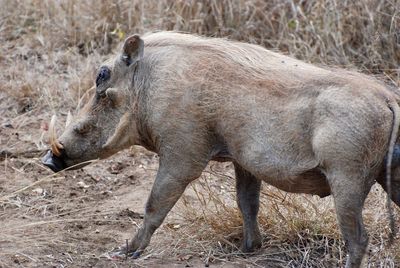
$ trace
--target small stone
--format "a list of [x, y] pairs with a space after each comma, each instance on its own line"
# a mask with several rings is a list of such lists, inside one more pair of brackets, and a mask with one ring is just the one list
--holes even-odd
[[12, 124], [10, 123], [4, 123], [2, 126], [5, 128], [9, 128], [13, 129], [14, 128]]
[[86, 184], [82, 181], [80, 181], [77, 183], [80, 188], [84, 188], [85, 189], [90, 187], [90, 186]]
[[44, 189], [39, 187], [32, 190], [32, 192], [34, 192], [40, 195], [42, 195], [44, 193]]

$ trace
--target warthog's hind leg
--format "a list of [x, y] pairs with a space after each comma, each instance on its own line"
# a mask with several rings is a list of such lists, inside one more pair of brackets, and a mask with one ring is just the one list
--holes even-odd
[[358, 180], [351, 181], [351, 177], [334, 176], [332, 177], [328, 177], [331, 183], [332, 192], [334, 199], [338, 223], [342, 234], [348, 248], [348, 258], [346, 264], [346, 268], [357, 268], [361, 266], [368, 243], [368, 237], [363, 223], [362, 212], [364, 202], [369, 191], [363, 191], [368, 188], [360, 186], [367, 180]]
[[259, 208], [259, 200], [261, 181], [235, 163], [234, 165], [235, 169], [236, 179], [237, 201], [240, 210], [242, 214], [243, 220], [243, 227], [244, 239], [242, 247], [242, 252], [250, 252], [257, 248], [261, 247], [262, 242], [257, 220], [257, 216]]

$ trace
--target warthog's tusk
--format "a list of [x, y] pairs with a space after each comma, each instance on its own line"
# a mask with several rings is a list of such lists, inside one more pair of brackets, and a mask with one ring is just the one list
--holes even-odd
[[54, 155], [59, 156], [61, 155], [60, 149], [63, 149], [63, 145], [57, 140], [57, 135], [55, 130], [55, 126], [56, 120], [57, 119], [56, 115], [53, 115], [50, 122], [49, 129], [49, 139], [51, 147], [51, 151], [52, 151]]
[[68, 111], [67, 117], [65, 125], [65, 127], [69, 127], [68, 126], [72, 121], [72, 115], [70, 111]]

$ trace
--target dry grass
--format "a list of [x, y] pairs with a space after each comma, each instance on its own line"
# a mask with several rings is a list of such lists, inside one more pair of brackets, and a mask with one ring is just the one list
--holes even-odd
[[255, 0], [249, 1], [240, 0], [202, 1], [191, 0], [171, 1], [129, 1], [125, 0], [100, 2], [93, 0], [83, 2], [75, 1], [5, 1], [1, 13], [2, 20], [1, 27], [2, 39], [7, 41], [18, 40], [20, 47], [36, 48], [36, 57], [43, 52], [68, 50], [86, 55], [95, 52], [106, 54], [128, 34], [157, 30], [171, 30], [182, 31], [217, 37], [225, 37], [260, 44], [266, 47], [279, 50], [308, 61], [355, 67], [368, 73], [385, 73], [397, 83], [399, 78], [398, 67], [400, 60], [399, 44], [400, 38], [400, 10], [398, 0], [335, 1], [337, 0], [285, 1], [272, 0], [266, 1]]
[[[317, 197], [286, 193], [268, 185], [264, 185], [262, 190], [259, 220], [263, 237], [263, 247], [260, 252], [248, 259], [254, 266], [281, 267], [336, 267], [344, 264], [345, 258], [345, 247], [340, 235], [336, 221], [332, 197], [321, 199]], [[241, 218], [235, 203], [235, 197], [233, 171], [215, 163], [217, 173], [211, 164], [212, 173], [204, 174], [199, 182], [193, 185], [191, 190], [195, 192], [196, 199], [201, 205], [196, 204], [192, 198], [184, 198], [180, 204], [179, 210], [185, 219], [185, 223], [190, 223], [186, 230], [178, 233], [180, 243], [185, 240], [184, 248], [201, 256], [208, 249], [208, 258], [223, 259], [234, 259], [242, 256], [239, 250], [242, 235]], [[385, 207], [385, 193], [378, 187], [374, 187], [367, 200], [364, 212], [364, 217], [370, 237], [370, 246], [368, 254], [368, 267], [396, 267], [400, 259], [398, 248], [400, 244], [397, 240], [391, 247], [387, 246], [389, 229]], [[219, 172], [230, 174], [230, 180]], [[188, 235], [183, 240], [182, 233]], [[192, 245], [189, 241], [196, 241]]]
[[[259, 44], [310, 62], [357, 69], [368, 74], [376, 75], [394, 86], [400, 87], [400, 4], [398, 0], [370, 0], [354, 1], [322, 0], [267, 0], [208, 0], [204, 1], [186, 0], [173, 1], [163, 0], [76, 1], [72, 0], [49, 1], [32, 0], [18, 1], [2, 0], [0, 12], [0, 62], [3, 69], [0, 75], [0, 110], [2, 115], [0, 132], [0, 158], [5, 167], [0, 170], [1, 219], [7, 227], [0, 245], [10, 243], [16, 246], [0, 253], [0, 265], [9, 264], [9, 259], [3, 260], [4, 252], [25, 254], [28, 263], [50, 265], [58, 262], [42, 262], [43, 258], [35, 254], [50, 254], [51, 248], [61, 243], [61, 247], [56, 249], [73, 255], [65, 257], [65, 265], [78, 260], [89, 265], [95, 260], [84, 262], [91, 257], [73, 252], [88, 248], [98, 247], [106, 251], [106, 241], [115, 245], [120, 241], [108, 232], [97, 241], [89, 236], [82, 243], [79, 234], [84, 235], [79, 222], [99, 228], [104, 225], [115, 229], [126, 221], [115, 216], [117, 207], [106, 207], [107, 194], [100, 199], [94, 189], [107, 192], [111, 189], [122, 195], [124, 191], [106, 179], [88, 180], [72, 203], [67, 191], [75, 191], [76, 184], [64, 182], [64, 176], [47, 178], [37, 160], [19, 152], [43, 150], [47, 142], [50, 115], [58, 113], [65, 122], [68, 111], [74, 112], [80, 107], [82, 96], [92, 88], [94, 71], [98, 64], [110, 55], [127, 35], [157, 30], [174, 30], [232, 39]], [[260, 220], [264, 240], [262, 251], [250, 258], [243, 258], [238, 249], [241, 233], [241, 220], [235, 204], [232, 168], [218, 165], [194, 184], [172, 214], [181, 219], [170, 218], [156, 236], [148, 251], [147, 257], [173, 258], [185, 261], [196, 257], [207, 263], [219, 260], [242, 263], [252, 266], [324, 267], [341, 265], [344, 260], [344, 246], [337, 229], [332, 200], [284, 193], [264, 185]], [[369, 254], [369, 267], [393, 267], [400, 264], [399, 241], [389, 249], [386, 244], [388, 225], [384, 208], [384, 195], [380, 189], [374, 188], [369, 197], [364, 214], [369, 229], [371, 246]], [[99, 213], [93, 206], [99, 202], [109, 210]], [[46, 185], [41, 188], [19, 191], [25, 185], [41, 186]], [[90, 172], [67, 175], [70, 179], [74, 176], [90, 177]], [[38, 252], [29, 248], [29, 244], [37, 244]], [[139, 162], [146, 158], [139, 155], [134, 161]], [[137, 261], [137, 265], [146, 265], [146, 260]], [[37, 194], [47, 186], [49, 192]], [[48, 234], [48, 230], [54, 231], [54, 238]], [[146, 169], [146, 177], [153, 173]]]

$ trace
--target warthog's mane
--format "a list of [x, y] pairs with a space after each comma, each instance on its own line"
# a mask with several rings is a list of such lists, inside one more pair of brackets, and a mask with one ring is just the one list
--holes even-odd
[[[211, 64], [219, 61], [234, 68], [239, 65], [244, 77], [246, 77], [250, 80], [269, 80], [276, 85], [280, 84], [287, 89], [303, 81], [306, 78], [302, 75], [304, 72], [311, 73], [315, 76], [322, 76], [327, 75], [331, 72], [326, 68], [318, 67], [284, 55], [266, 49], [257, 45], [245, 43], [219, 38], [209, 38], [173, 32], [158, 32], [145, 35], [144, 38], [146, 48], [173, 49], [177, 50], [182, 49], [187, 49], [191, 51], [193, 55], [197, 54], [203, 58], [208, 59], [204, 64]], [[290, 80], [286, 79], [288, 75], [292, 76]], [[217, 72], [224, 72], [220, 68]], [[282, 86], [275, 89], [282, 90]], [[180, 69], [186, 66], [181, 66]]]
[[[282, 54], [268, 50], [260, 46], [221, 38], [210, 38], [174, 32], [157, 32], [144, 35], [145, 49], [157, 48], [163, 50], [190, 50], [196, 59], [196, 54], [206, 60], [202, 64], [206, 65], [215, 64], [214, 69], [215, 72], [214, 77], [217, 75], [229, 81], [229, 72], [223, 73], [229, 68], [233, 69], [240, 65], [241, 76], [240, 79], [243, 83], [251, 83], [258, 84], [262, 81], [271, 93], [275, 93], [284, 94], [293, 89], [299, 88], [316, 81], [325, 85], [342, 85], [350, 82], [359, 83], [364, 83], [370, 87], [372, 81], [374, 85], [383, 84], [370, 76], [364, 75], [358, 72], [323, 66], [315, 66]], [[194, 71], [194, 76], [199, 75], [199, 69], [206, 66], [198, 66]], [[226, 65], [224, 69], [218, 66], [217, 62]], [[176, 66], [176, 68], [184, 69], [189, 66]], [[209, 70], [214, 68], [208, 66]]]

